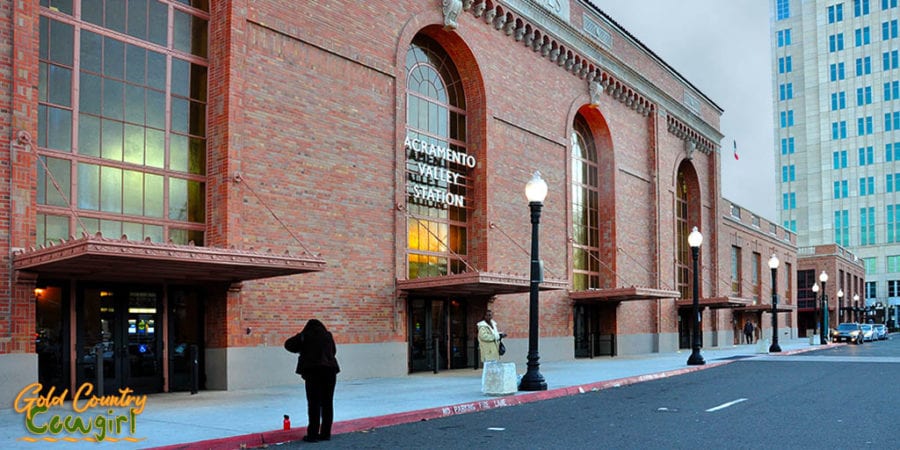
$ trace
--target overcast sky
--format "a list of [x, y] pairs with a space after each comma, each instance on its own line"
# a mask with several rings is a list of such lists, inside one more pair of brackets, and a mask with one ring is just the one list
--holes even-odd
[[[725, 137], [720, 143], [722, 148], [722, 188], [724, 197], [761, 216], [774, 221], [776, 217], [774, 147], [768, 0], [590, 0], [723, 109], [720, 128]], [[733, 141], [737, 143], [738, 161], [733, 156]]]

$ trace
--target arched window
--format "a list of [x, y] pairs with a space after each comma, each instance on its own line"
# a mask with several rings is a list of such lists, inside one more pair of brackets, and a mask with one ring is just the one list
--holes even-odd
[[599, 208], [600, 195], [599, 188], [599, 171], [597, 153], [592, 134], [584, 118], [579, 114], [575, 120], [571, 138], [572, 152], [572, 203], [573, 225], [573, 289], [577, 291], [600, 287]]
[[676, 225], [676, 261], [677, 289], [681, 294], [681, 298], [691, 298], [691, 279], [690, 274], [692, 261], [691, 251], [687, 239], [690, 232], [688, 221], [688, 189], [683, 170], [679, 170], [677, 178], [676, 195], [676, 215], [675, 219]]
[[409, 279], [465, 272], [466, 267], [467, 241], [467, 194], [470, 190], [469, 171], [475, 167], [475, 159], [466, 153], [466, 130], [465, 97], [456, 67], [442, 48], [430, 38], [419, 36], [412, 43], [406, 55], [407, 85], [407, 118], [406, 159], [408, 230], [407, 258]]

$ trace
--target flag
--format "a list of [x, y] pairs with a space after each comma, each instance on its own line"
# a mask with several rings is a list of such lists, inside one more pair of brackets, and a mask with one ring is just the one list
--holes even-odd
[[739, 160], [739, 156], [738, 156], [736, 144], [736, 140], [733, 140], [733, 152], [734, 158], [735, 160]]

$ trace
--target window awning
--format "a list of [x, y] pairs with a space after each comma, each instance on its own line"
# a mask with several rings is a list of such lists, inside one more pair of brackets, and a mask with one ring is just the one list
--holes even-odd
[[[752, 299], [726, 296], [722, 296], [718, 297], [709, 297], [697, 299], [700, 307], [706, 307], [712, 309], [733, 308], [749, 306], [753, 303]], [[692, 299], [680, 299], [675, 303], [679, 307], [693, 307]]]
[[[754, 311], [771, 312], [772, 308], [771, 304], [758, 304], [754, 305], [749, 305], [745, 307], [736, 308], [737, 310], [748, 311]], [[776, 306], [776, 312], [782, 313], [783, 312], [792, 312], [797, 309], [795, 305], [784, 305], [780, 304]]]
[[616, 303], [626, 301], [656, 300], [658, 299], [679, 298], [681, 294], [677, 291], [652, 288], [632, 286], [628, 287], [594, 289], [579, 291], [569, 291], [569, 297], [573, 300], [583, 302], [591, 302]]
[[[530, 291], [530, 278], [525, 275], [482, 272], [464, 272], [464, 273], [433, 277], [426, 277], [407, 280], [397, 279], [397, 289], [409, 294], [427, 297], [472, 296], [483, 296], [488, 297], [507, 294], [526, 293]], [[568, 288], [568, 283], [562, 280], [551, 280], [545, 279], [539, 286], [540, 291], [561, 290]]]
[[57, 244], [18, 252], [13, 255], [13, 269], [48, 277], [73, 278], [84, 280], [134, 282], [175, 282], [192, 283], [215, 282], [235, 282], [321, 271], [325, 269], [325, 261], [313, 255], [294, 256], [286, 254], [184, 245], [168, 244], [120, 239], [107, 239], [98, 234], [70, 240]]

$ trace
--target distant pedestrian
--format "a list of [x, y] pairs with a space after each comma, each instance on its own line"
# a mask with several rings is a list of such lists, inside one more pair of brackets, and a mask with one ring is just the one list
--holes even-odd
[[286, 340], [284, 344], [285, 349], [293, 353], [299, 353], [296, 371], [305, 381], [305, 388], [308, 410], [308, 420], [307, 433], [303, 440], [309, 442], [316, 442], [320, 440], [330, 440], [331, 430], [333, 422], [333, 400], [336, 383], [336, 375], [340, 371], [336, 356], [336, 346], [332, 335], [321, 321], [314, 319], [310, 319], [301, 332]]
[[745, 339], [745, 344], [753, 344], [754, 327], [753, 323], [748, 319], [745, 323], [743, 331]]
[[499, 332], [497, 324], [492, 318], [492, 310], [486, 310], [483, 320], [477, 323], [480, 358], [483, 363], [489, 361], [496, 361], [500, 359], [500, 353], [499, 349], [502, 337], [505, 337], [505, 333]]

